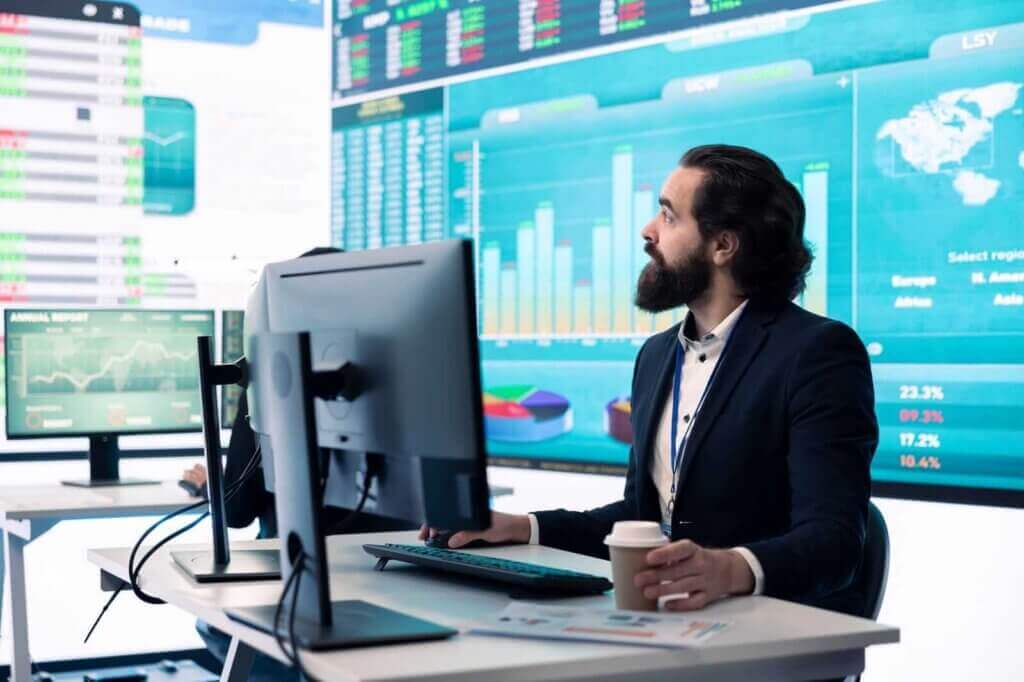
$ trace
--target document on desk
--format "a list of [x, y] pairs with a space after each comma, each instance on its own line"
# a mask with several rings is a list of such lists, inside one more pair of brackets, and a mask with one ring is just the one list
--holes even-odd
[[641, 611], [635, 611], [543, 605], [512, 601], [503, 611], [474, 625], [469, 632], [484, 634], [545, 639], [561, 639], [675, 648], [699, 647], [730, 625], [726, 622], [714, 621], [688, 615]]

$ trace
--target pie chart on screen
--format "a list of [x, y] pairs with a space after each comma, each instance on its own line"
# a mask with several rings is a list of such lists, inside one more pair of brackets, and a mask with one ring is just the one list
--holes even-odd
[[613, 439], [626, 444], [632, 444], [631, 409], [630, 397], [620, 397], [612, 400], [605, 406], [605, 430]]
[[573, 425], [572, 408], [567, 398], [554, 392], [543, 390], [530, 385], [512, 385], [490, 388], [484, 394], [484, 417], [486, 437], [494, 441], [523, 443], [547, 440], [569, 432]]

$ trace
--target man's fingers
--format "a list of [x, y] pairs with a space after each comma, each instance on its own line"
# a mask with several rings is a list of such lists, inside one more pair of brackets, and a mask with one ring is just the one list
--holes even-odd
[[476, 539], [482, 538], [484, 533], [474, 532], [460, 531], [451, 536], [448, 541], [448, 547], [454, 549], [462, 546]]
[[689, 576], [676, 581], [660, 583], [655, 585], [649, 585], [644, 590], [644, 596], [649, 599], [655, 599], [662, 596], [698, 592], [704, 589], [706, 585], [706, 576]]
[[448, 539], [448, 548], [452, 548], [452, 549], [460, 547], [469, 541], [466, 537], [466, 533], [462, 532], [457, 532]]
[[703, 571], [697, 566], [693, 560], [683, 562], [672, 564], [660, 568], [643, 571], [637, 574], [634, 579], [634, 584], [638, 587], [642, 588], [648, 585], [653, 585], [661, 583], [674, 581], [685, 577], [701, 575]]
[[699, 545], [689, 540], [682, 540], [673, 542], [651, 551], [647, 555], [647, 563], [652, 566], [656, 566], [674, 562], [684, 561], [692, 556], [701, 549]]
[[711, 568], [709, 563], [708, 552], [700, 551], [700, 548], [694, 545], [698, 551], [688, 555], [682, 560], [653, 565], [652, 568], [637, 574], [634, 581], [638, 587], [661, 582], [676, 580], [683, 577], [701, 575], [707, 573]]
[[424, 524], [419, 530], [418, 535], [419, 540], [425, 540], [432, 537], [436, 536], [438, 532], [437, 529], [428, 526]]
[[663, 605], [666, 610], [680, 612], [693, 611], [703, 609], [710, 601], [708, 594], [702, 591], [691, 592], [685, 597], [682, 596], [666, 600]]

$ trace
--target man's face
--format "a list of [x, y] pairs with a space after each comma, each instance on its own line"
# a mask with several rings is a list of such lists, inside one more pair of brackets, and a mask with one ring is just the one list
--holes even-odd
[[649, 312], [659, 312], [688, 304], [703, 294], [711, 283], [711, 263], [706, 252], [706, 246], [691, 210], [693, 197], [702, 179], [702, 171], [691, 168], [679, 167], [665, 180], [659, 199], [661, 210], [640, 232], [646, 243], [645, 250], [651, 259], [638, 279], [635, 303], [638, 307]]

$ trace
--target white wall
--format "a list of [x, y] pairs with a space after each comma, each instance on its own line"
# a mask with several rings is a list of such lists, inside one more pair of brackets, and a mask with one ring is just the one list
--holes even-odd
[[[1024, 679], [1024, 511], [883, 499], [875, 499], [889, 526], [892, 550], [889, 582], [879, 621], [900, 627], [902, 643], [869, 649], [865, 682], [1019, 682]], [[495, 508], [515, 513], [560, 506], [580, 510], [620, 498], [623, 480], [619, 478], [508, 469], [491, 469], [491, 482], [515, 488], [515, 495], [497, 499]]]

